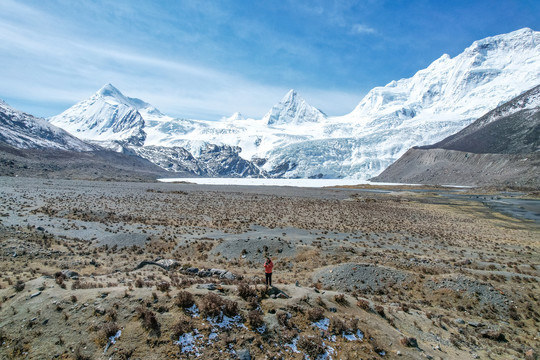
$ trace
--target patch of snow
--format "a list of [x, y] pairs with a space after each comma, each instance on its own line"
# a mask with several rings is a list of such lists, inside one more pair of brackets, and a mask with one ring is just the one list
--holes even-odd
[[322, 330], [327, 331], [330, 323], [330, 320], [327, 318], [323, 318], [325, 319], [320, 320], [317, 322], [312, 323], [312, 326], [317, 327]]
[[116, 334], [110, 337], [109, 336], [108, 342], [104, 350], [104, 353], [106, 353], [108, 349], [111, 345], [114, 345], [121, 335], [121, 330], [118, 330]]
[[356, 335], [354, 334], [348, 334], [344, 332], [341, 336], [349, 341], [354, 341], [358, 340], [359, 341], [363, 340], [364, 336], [364, 334], [359, 330], [357, 330]]
[[256, 331], [260, 333], [261, 334], [265, 333], [267, 330], [266, 324], [263, 324], [263, 325], [256, 329]]
[[297, 343], [299, 339], [298, 335], [297, 337], [296, 336], [292, 341], [292, 343], [288, 344], [284, 344], [285, 347], [289, 347], [294, 353], [300, 353], [300, 352], [297, 347]]
[[233, 317], [229, 317], [225, 315], [221, 314], [222, 315], [214, 318], [208, 317], [207, 316], [207, 321], [214, 327], [225, 329], [229, 329], [233, 326], [236, 326], [242, 328], [246, 328], [244, 324], [242, 322], [242, 318], [239, 314]]
[[179, 345], [182, 353], [193, 353], [197, 357], [201, 356], [199, 346], [204, 339], [204, 335], [198, 333], [196, 329], [192, 332], [183, 334], [179, 338], [179, 340], [174, 342], [175, 345]]
[[192, 316], [190, 317], [199, 317], [200, 315], [199, 309], [198, 308], [196, 304], [193, 304], [193, 306], [189, 308], [185, 309], [186, 312]]

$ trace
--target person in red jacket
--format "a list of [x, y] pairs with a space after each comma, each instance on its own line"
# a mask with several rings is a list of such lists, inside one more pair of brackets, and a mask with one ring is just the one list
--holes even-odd
[[273, 265], [274, 265], [269, 256], [268, 258], [267, 256], [266, 261], [264, 264], [266, 279], [266, 286], [272, 286], [272, 273]]

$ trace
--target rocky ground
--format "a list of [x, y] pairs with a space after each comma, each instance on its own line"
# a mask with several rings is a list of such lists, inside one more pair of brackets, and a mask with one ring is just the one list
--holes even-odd
[[[1, 358], [126, 359], [200, 358], [281, 359], [376, 359], [393, 358], [472, 359], [535, 359], [540, 348], [540, 290], [539, 222], [506, 215], [478, 200], [483, 195], [467, 188], [463, 196], [447, 196], [448, 189], [315, 189], [61, 180], [0, 177], [0, 302], [0, 354]], [[275, 260], [274, 288], [263, 287], [262, 259], [268, 254]], [[498, 194], [491, 190], [489, 196], [521, 198], [529, 194]], [[528, 209], [539, 209], [536, 194], [531, 196]]]

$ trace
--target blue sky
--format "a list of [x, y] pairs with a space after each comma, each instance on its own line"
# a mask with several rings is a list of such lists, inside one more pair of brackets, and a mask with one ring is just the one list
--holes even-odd
[[106, 83], [112, 83], [126, 95], [143, 99], [171, 116], [216, 120], [238, 111], [249, 117], [260, 118], [293, 87], [313, 105], [331, 115], [342, 115], [350, 112], [366, 93], [375, 86], [383, 86], [392, 80], [409, 77], [445, 53], [455, 56], [475, 40], [527, 27], [540, 30], [540, 1], [473, 1], [418, 1], [348, 0], [218, 1], [163, 1], [119, 0], [115, 1], [29, 0], [24, 1], [0, 0], [0, 97], [14, 107], [33, 114], [46, 117], [58, 114], [75, 103], [90, 96]]

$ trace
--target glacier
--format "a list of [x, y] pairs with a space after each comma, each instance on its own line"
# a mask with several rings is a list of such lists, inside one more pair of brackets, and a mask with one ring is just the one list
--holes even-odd
[[[411, 77], [393, 81], [384, 86], [372, 88], [351, 113], [341, 116], [327, 116], [324, 112], [309, 104], [295, 91], [291, 90], [260, 119], [246, 118], [239, 113], [215, 121], [175, 118], [166, 115], [144, 101], [125, 96], [109, 83], [91, 97], [50, 119], [51, 123], [84, 140], [91, 140], [119, 151], [132, 151], [171, 171], [191, 165], [194, 173], [203, 173], [213, 176], [262, 176], [292, 178], [340, 178], [364, 180], [377, 175], [412, 147], [434, 143], [464, 128], [485, 113], [540, 83], [540, 32], [526, 28], [509, 33], [478, 40], [454, 58], [445, 54]], [[225, 167], [234, 167], [230, 174], [219, 166], [218, 161]], [[191, 155], [198, 163], [186, 164]], [[212, 163], [211, 169], [204, 170], [206, 161]], [[225, 152], [219, 158], [212, 149]], [[227, 156], [236, 156], [235, 160], [227, 162]]]

